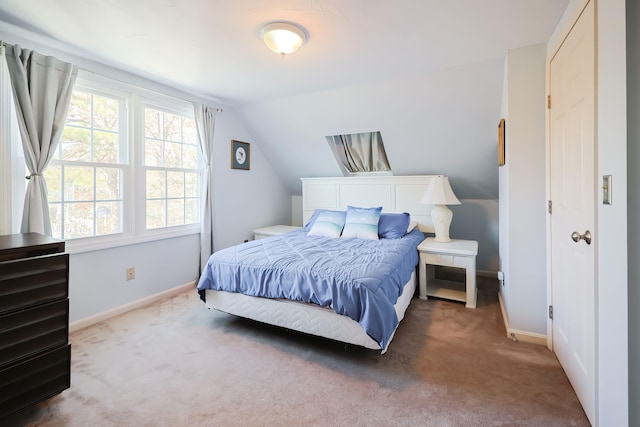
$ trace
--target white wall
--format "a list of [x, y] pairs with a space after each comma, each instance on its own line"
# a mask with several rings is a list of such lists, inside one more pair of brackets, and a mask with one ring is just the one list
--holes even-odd
[[[70, 255], [69, 287], [70, 315], [71, 322], [95, 315], [197, 279], [199, 264], [199, 236], [195, 234], [187, 236]], [[128, 267], [135, 267], [135, 279], [127, 282], [125, 272]]]
[[491, 273], [495, 278], [499, 267], [499, 229], [498, 200], [468, 199], [461, 199], [461, 204], [449, 206], [453, 212], [453, 219], [450, 228], [450, 234], [451, 238], [455, 238], [478, 241], [478, 255], [476, 261], [476, 270]]
[[[627, 95], [628, 99], [627, 124], [628, 133], [627, 144], [628, 155], [627, 162], [628, 182], [640, 183], [640, 126], [640, 69], [640, 37], [640, 28], [636, 25], [640, 20], [640, 3], [636, 0], [628, 0], [626, 4], [627, 20]], [[628, 360], [637, 363], [629, 363], [629, 402], [640, 402], [640, 365], [636, 362], [640, 360], [640, 300], [640, 241], [637, 237], [628, 239], [628, 315], [629, 347]], [[627, 192], [628, 208], [628, 236], [640, 236], [640, 185], [630, 185]], [[640, 405], [629, 405], [629, 425], [640, 426]]]
[[[214, 161], [214, 189], [213, 198], [216, 208], [214, 215], [214, 251], [253, 239], [253, 229], [278, 224], [291, 225], [291, 196], [261, 148], [261, 141], [251, 135], [233, 109], [228, 108], [216, 118]], [[230, 169], [230, 149], [231, 139], [250, 143], [250, 171]]]
[[493, 60], [396, 80], [383, 81], [274, 99], [238, 108], [238, 113], [252, 134], [261, 141], [270, 161], [280, 172], [291, 194], [301, 194], [300, 177], [341, 176], [341, 172], [324, 137], [330, 135], [377, 130], [381, 132], [390, 165], [395, 175], [446, 174], [459, 198], [496, 200], [498, 193], [496, 128], [499, 117], [503, 65], [502, 60]]
[[505, 165], [500, 168], [500, 248], [501, 266], [505, 276], [503, 283], [503, 301], [509, 328], [528, 333], [546, 335], [546, 312], [547, 294], [546, 290], [545, 185], [545, 70], [546, 47], [544, 43], [508, 51], [506, 62], [506, 94], [504, 116], [506, 123], [505, 151]]
[[602, 205], [601, 191], [598, 191], [597, 230], [597, 263], [598, 375], [597, 379], [598, 395], [598, 424], [603, 426], [628, 425], [629, 408], [638, 404], [630, 405], [628, 390], [629, 379], [628, 338], [628, 312], [624, 301], [628, 301], [627, 258], [627, 151], [626, 37], [625, 20], [625, 0], [603, 0], [597, 2], [597, 55], [598, 59], [597, 74], [597, 176], [612, 175], [613, 184], [613, 205]]

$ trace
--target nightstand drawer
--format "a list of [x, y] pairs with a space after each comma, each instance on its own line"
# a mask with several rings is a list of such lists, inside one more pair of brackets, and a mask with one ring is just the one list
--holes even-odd
[[469, 257], [465, 257], [452, 255], [442, 254], [434, 254], [426, 253], [425, 256], [425, 262], [429, 264], [434, 264], [442, 266], [458, 267], [462, 268], [468, 265]]

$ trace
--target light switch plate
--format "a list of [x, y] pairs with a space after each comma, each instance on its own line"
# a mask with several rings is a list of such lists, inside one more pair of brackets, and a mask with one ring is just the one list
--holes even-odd
[[611, 195], [611, 180], [612, 176], [610, 175], [604, 175], [603, 178], [603, 183], [602, 187], [603, 193], [603, 204], [607, 205], [611, 205], [612, 204]]

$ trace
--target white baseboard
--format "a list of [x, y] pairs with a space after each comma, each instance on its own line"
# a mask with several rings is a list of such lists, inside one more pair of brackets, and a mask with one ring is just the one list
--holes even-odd
[[104, 321], [116, 316], [153, 303], [165, 298], [173, 296], [191, 289], [195, 290], [196, 282], [194, 281], [178, 286], [124, 305], [120, 306], [114, 308], [98, 314], [71, 322], [69, 325], [69, 333], [71, 333], [95, 324], [99, 322]]
[[517, 341], [527, 342], [535, 344], [547, 346], [547, 336], [543, 334], [534, 333], [510, 328], [501, 292], [499, 290], [498, 294], [499, 302], [502, 313], [503, 318], [505, 325], [506, 333], [508, 338], [513, 339]]

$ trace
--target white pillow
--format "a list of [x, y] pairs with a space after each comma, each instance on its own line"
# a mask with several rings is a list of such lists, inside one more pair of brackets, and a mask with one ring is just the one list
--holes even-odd
[[322, 211], [317, 217], [308, 233], [309, 236], [339, 237], [345, 224], [345, 217], [343, 212], [331, 211]]
[[411, 232], [418, 224], [418, 222], [414, 220], [410, 220], [409, 224], [407, 228], [407, 233]]
[[348, 205], [345, 225], [341, 237], [346, 238], [352, 237], [373, 240], [379, 240], [378, 231], [378, 224], [381, 213], [382, 207], [368, 208], [361, 208], [350, 206]]

